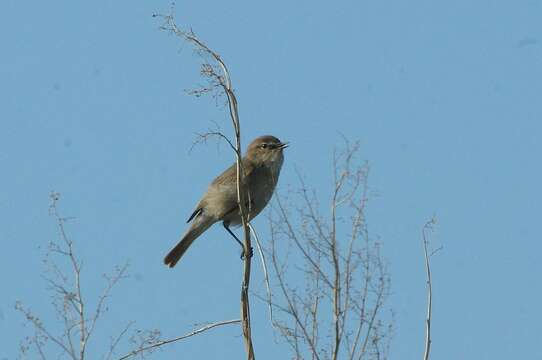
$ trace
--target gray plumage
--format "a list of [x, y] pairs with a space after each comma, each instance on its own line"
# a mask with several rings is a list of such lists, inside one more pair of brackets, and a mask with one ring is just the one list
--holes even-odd
[[[241, 221], [237, 199], [237, 177], [236, 164], [234, 163], [211, 183], [188, 220], [192, 224], [180, 241], [165, 257], [164, 263], [170, 267], [174, 267], [186, 251], [196, 239], [212, 225], [217, 222], [222, 221], [225, 228], [234, 236], [229, 229], [230, 225], [239, 225]], [[245, 155], [242, 159], [243, 168], [245, 173], [245, 181], [248, 187], [250, 201], [247, 205], [249, 212], [249, 220], [255, 218], [264, 208], [272, 197], [277, 183], [284, 158], [282, 150], [288, 146], [273, 136], [267, 135], [256, 138], [249, 146]]]

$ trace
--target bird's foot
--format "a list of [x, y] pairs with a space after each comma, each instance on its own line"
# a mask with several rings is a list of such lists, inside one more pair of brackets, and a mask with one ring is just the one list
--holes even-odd
[[[245, 259], [245, 253], [244, 248], [243, 250], [240, 257], [242, 261], [243, 260]], [[251, 246], [249, 253], [249, 257], [252, 258], [253, 256], [253, 249]]]

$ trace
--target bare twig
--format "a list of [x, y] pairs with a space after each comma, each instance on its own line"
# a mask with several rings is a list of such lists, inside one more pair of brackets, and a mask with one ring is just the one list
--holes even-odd
[[141, 347], [125, 355], [117, 360], [124, 360], [146, 351], [168, 344], [175, 342], [194, 336], [211, 329], [217, 327], [230, 324], [236, 323], [240, 323], [241, 321], [240, 319], [231, 320], [223, 321], [212, 323], [192, 331], [184, 335], [174, 338], [166, 340], [160, 341], [148, 346]]
[[196, 133], [197, 137], [190, 149], [189, 152], [191, 152], [195, 146], [200, 144], [205, 143], [211, 138], [218, 138], [223, 140], [227, 142], [227, 143], [234, 152], [236, 151], [236, 147], [235, 146], [231, 141], [220, 129], [217, 124], [216, 129], [210, 129], [205, 133]]
[[[16, 302], [15, 309], [23, 313], [26, 318], [34, 327], [38, 335], [43, 335], [61, 348], [63, 352], [70, 356], [70, 358], [76, 360], [78, 359], [75, 353], [71, 351], [69, 347], [62, 341], [62, 339], [52, 334], [43, 323], [40, 318], [36, 316], [29, 310], [23, 307], [23, 306], [20, 302]], [[34, 344], [40, 340], [37, 337], [32, 341]]]
[[[86, 306], [86, 300], [83, 296], [82, 273], [82, 263], [76, 256], [74, 244], [66, 230], [66, 222], [70, 219], [61, 216], [58, 209], [59, 193], [50, 192], [50, 200], [49, 213], [55, 220], [59, 235], [59, 240], [50, 242], [45, 262], [48, 266], [46, 273], [43, 277], [48, 285], [48, 289], [52, 294], [52, 304], [58, 317], [62, 321], [63, 329], [60, 334], [56, 334], [42, 322], [40, 318], [34, 314], [19, 301], [16, 305], [16, 309], [21, 312], [29, 323], [33, 325], [36, 333], [29, 341], [34, 345], [38, 355], [42, 358], [46, 358], [45, 343], [49, 340], [60, 348], [62, 354], [73, 360], [84, 360], [87, 354], [87, 348], [91, 336], [101, 315], [104, 311], [105, 304], [113, 288], [126, 272], [127, 264], [117, 270], [111, 277], [106, 276], [107, 284], [103, 293], [98, 297], [95, 311], [90, 313]], [[67, 263], [63, 264], [57, 260], [57, 255]]]
[[110, 360], [114, 354], [115, 350], [122, 338], [126, 335], [129, 330], [135, 323], [134, 321], [130, 321], [116, 337], [111, 339], [111, 342], [109, 350], [106, 357], [106, 360]]
[[441, 247], [429, 252], [429, 235], [433, 230], [434, 226], [436, 223], [436, 218], [434, 217], [424, 224], [422, 231], [425, 263], [426, 274], [427, 280], [427, 300], [426, 321], [425, 319], [426, 327], [426, 331], [424, 353], [423, 360], [429, 360], [431, 343], [432, 343], [431, 334], [432, 308], [432, 283], [430, 263], [430, 258], [438, 251], [443, 248]]
[[[248, 212], [245, 204], [250, 203], [249, 194], [244, 179], [244, 171], [242, 163], [240, 124], [238, 110], [238, 103], [233, 89], [229, 71], [225, 63], [217, 52], [213, 50], [197, 37], [193, 31], [185, 31], [178, 27], [175, 21], [173, 9], [169, 15], [154, 15], [165, 20], [161, 28], [183, 39], [194, 46], [199, 53], [208, 56], [213, 60], [213, 64], [206, 62], [202, 64], [201, 73], [209, 80], [210, 84], [209, 88], [219, 88], [223, 91], [227, 98], [228, 108], [234, 131], [235, 139], [235, 146], [228, 139], [228, 143], [234, 148], [236, 159], [237, 183], [237, 197], [244, 235], [244, 254], [251, 254], [251, 247], [250, 230], [248, 226]], [[249, 300], [248, 293], [250, 282], [251, 256], [244, 256], [244, 270], [241, 288], [241, 316], [243, 327], [243, 334], [248, 360], [254, 359], [254, 352], [251, 334]], [[224, 136], [219, 132], [218, 136]], [[206, 88], [204, 92], [208, 92]]]
[[[380, 250], [380, 244], [370, 237], [365, 215], [368, 193], [367, 181], [369, 168], [366, 162], [356, 164], [355, 159], [359, 146], [357, 142], [352, 144], [345, 140], [344, 151], [335, 153], [333, 165], [334, 182], [330, 197], [330, 209], [327, 217], [320, 214], [320, 206], [315, 191], [308, 188], [302, 176], [298, 174], [300, 182], [299, 202], [276, 196], [276, 205], [270, 217], [271, 243], [269, 259], [273, 270], [273, 279], [280, 291], [273, 293], [274, 326], [290, 346], [293, 358], [298, 359], [387, 359], [388, 346], [392, 331], [391, 323], [386, 320], [382, 314], [390, 287], [389, 277]], [[287, 280], [292, 268], [302, 273], [306, 280], [305, 289], [289, 285]], [[278, 254], [275, 243], [288, 244], [296, 256], [294, 263], [287, 261], [288, 254]]]
[[272, 298], [272, 294], [269, 279], [267, 264], [264, 252], [258, 236], [252, 225], [249, 223], [250, 229], [256, 241], [257, 247], [259, 253], [263, 271], [264, 275], [264, 281], [266, 286], [267, 300], [269, 311], [270, 320], [272, 324], [274, 324], [273, 313]]

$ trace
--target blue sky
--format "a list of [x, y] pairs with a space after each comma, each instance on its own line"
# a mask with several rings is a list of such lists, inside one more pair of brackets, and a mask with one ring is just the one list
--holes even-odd
[[[290, 143], [278, 190], [296, 185], [295, 167], [305, 174], [311, 186], [325, 194], [331, 183], [331, 153], [343, 134], [362, 143], [362, 156], [371, 163], [370, 186], [380, 194], [369, 204], [370, 231], [381, 238], [390, 267], [393, 294], [388, 305], [396, 311], [396, 334], [392, 344], [391, 359], [421, 358], [423, 350], [425, 286], [420, 230], [424, 222], [435, 213], [440, 223], [434, 240], [445, 247], [434, 259], [433, 359], [542, 359], [542, 333], [541, 242], [537, 226], [541, 212], [542, 58], [542, 2], [538, 1], [385, 1], [285, 2], [177, 2], [177, 22], [191, 27], [228, 62], [239, 100], [244, 145], [258, 135], [270, 133]], [[99, 274], [129, 260], [131, 277], [122, 282], [115, 291], [98, 343], [131, 319], [141, 328], [160, 328], [167, 337], [184, 333], [196, 323], [238, 317], [241, 270], [237, 249], [218, 226], [210, 230], [173, 271], [161, 265], [163, 256], [184, 230], [184, 221], [211, 179], [233, 160], [226, 147], [202, 146], [188, 153], [196, 133], [205, 131], [216, 122], [229, 129], [227, 113], [210, 98], [191, 98], [182, 91], [203, 83], [199, 76], [199, 59], [187, 45], [161, 31], [153, 13], [169, 11], [168, 1], [27, 2], [4, 0], [0, 14], [1, 65], [0, 70], [0, 163], [4, 173], [0, 180], [1, 295], [0, 306], [0, 359], [14, 359], [20, 339], [29, 332], [12, 306], [19, 299], [51, 321], [41, 263], [46, 244], [57, 235], [53, 221], [47, 214], [49, 191], [62, 192], [61, 208], [64, 214], [76, 217], [68, 226], [83, 259], [89, 297], [98, 294], [102, 284]], [[166, 349], [153, 358], [239, 358], [244, 353], [238, 330], [224, 328]], [[263, 304], [253, 304], [256, 355], [263, 359], [287, 358], [287, 345], [274, 342]], [[265, 217], [254, 220], [257, 227], [265, 228]]]

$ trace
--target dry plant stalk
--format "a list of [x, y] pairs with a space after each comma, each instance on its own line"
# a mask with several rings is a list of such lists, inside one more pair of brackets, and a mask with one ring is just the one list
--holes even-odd
[[148, 345], [143, 345], [133, 350], [127, 354], [117, 360], [124, 360], [143, 353], [152, 351], [153, 350], [164, 345], [186, 339], [193, 336], [197, 335], [214, 328], [222, 326], [241, 322], [240, 318], [233, 320], [229, 320], [211, 323], [190, 332], [184, 335], [174, 338], [166, 340], [158, 340]]
[[430, 349], [432, 341], [431, 336], [432, 307], [432, 277], [430, 263], [431, 257], [437, 252], [442, 249], [442, 246], [432, 251], [429, 250], [430, 243], [429, 236], [434, 229], [434, 225], [436, 224], [436, 218], [434, 217], [424, 224], [422, 231], [425, 264], [427, 287], [427, 302], [426, 317], [425, 321], [426, 329], [424, 353], [423, 360], [429, 360], [430, 354]]
[[[249, 201], [249, 193], [244, 181], [244, 170], [242, 166], [242, 155], [240, 125], [237, 99], [234, 92], [228, 68], [218, 53], [210, 48], [191, 31], [185, 31], [178, 27], [174, 18], [174, 11], [168, 15], [154, 15], [163, 19], [161, 29], [181, 38], [194, 46], [196, 51], [204, 58], [211, 58], [212, 62], [204, 61], [201, 68], [201, 73], [209, 82], [209, 86], [191, 92], [191, 94], [199, 96], [205, 93], [216, 91], [220, 96], [223, 92], [226, 96], [230, 116], [234, 130], [235, 142], [231, 142], [223, 133], [219, 132], [208, 133], [200, 136], [203, 140], [212, 134], [225, 139], [235, 152], [237, 176], [237, 194], [244, 236], [244, 254], [251, 254], [251, 243], [247, 205]], [[248, 297], [251, 269], [251, 256], [244, 256], [244, 273], [241, 288], [241, 315], [243, 334], [248, 360], [254, 359], [254, 352], [251, 334], [249, 297]]]
[[[352, 145], [345, 138], [345, 150], [335, 154], [333, 163], [334, 181], [330, 202], [330, 210], [327, 218], [321, 215], [319, 202], [314, 191], [308, 188], [300, 175], [301, 189], [292, 195], [295, 199], [291, 201], [277, 196], [276, 205], [269, 216], [271, 244], [267, 251], [273, 271], [272, 278], [275, 285], [273, 294], [263, 297], [276, 312], [271, 312], [271, 322], [281, 338], [288, 343], [295, 359], [387, 359], [392, 331], [393, 313], [384, 314], [384, 305], [390, 290], [390, 278], [380, 251], [380, 243], [370, 238], [365, 214], [369, 193], [367, 182], [369, 165], [356, 163], [355, 156], [359, 149], [358, 142]], [[289, 285], [297, 280], [288, 281], [300, 275], [305, 277], [304, 289]], [[289, 244], [289, 250], [281, 251], [277, 248], [276, 243]]]
[[[112, 275], [104, 275], [106, 286], [102, 293], [98, 298], [93, 312], [88, 311], [87, 300], [83, 295], [81, 261], [76, 255], [74, 243], [68, 234], [65, 225], [69, 218], [62, 217], [58, 210], [59, 193], [53, 192], [49, 195], [51, 201], [49, 209], [50, 214], [55, 220], [59, 233], [59, 242], [50, 242], [46, 260], [48, 267], [44, 278], [47, 283], [52, 294], [52, 303], [62, 327], [60, 334], [53, 330], [58, 326], [48, 326], [35, 314], [20, 302], [16, 303], [16, 309], [24, 315], [27, 322], [34, 328], [34, 335], [27, 337], [20, 347], [20, 359], [27, 358], [32, 348], [38, 355], [41, 360], [48, 359], [50, 352], [45, 348], [48, 342], [53, 343], [60, 351], [61, 357], [65, 356], [73, 360], [83, 360], [88, 357], [88, 347], [89, 341], [94, 332], [98, 321], [106, 310], [106, 303], [114, 286], [122, 279], [126, 277], [127, 265], [116, 268]], [[159, 330], [133, 330], [133, 334], [127, 338], [136, 321], [130, 321], [115, 337], [111, 337], [108, 347], [101, 345], [97, 347], [104, 351], [102, 359], [111, 360], [124, 340], [129, 340], [134, 348], [118, 360], [127, 359], [136, 355], [144, 358], [158, 348], [202, 333], [217, 327], [242, 322], [238, 319], [209, 323], [184, 335], [163, 340]], [[60, 356], [56, 351], [54, 357]]]
[[[47, 269], [44, 278], [47, 283], [52, 294], [51, 302], [55, 309], [56, 314], [63, 324], [60, 333], [44, 323], [40, 318], [20, 302], [16, 302], [16, 309], [24, 315], [27, 321], [34, 328], [34, 336], [27, 337], [26, 342], [21, 345], [21, 358], [26, 357], [31, 347], [37, 352], [42, 360], [47, 358], [45, 347], [49, 341], [54, 344], [60, 349], [62, 354], [73, 360], [84, 360], [87, 356], [89, 342], [95, 330], [97, 322], [106, 310], [105, 304], [112, 290], [119, 280], [125, 277], [128, 265], [118, 266], [111, 275], [104, 275], [107, 284], [101, 295], [97, 298], [97, 303], [93, 311], [89, 311], [87, 304], [87, 299], [83, 296], [81, 262], [76, 255], [73, 242], [67, 234], [65, 225], [69, 218], [62, 217], [59, 213], [57, 205], [60, 194], [53, 191], [50, 195], [50, 202], [49, 213], [55, 219], [59, 233], [59, 241], [50, 242], [46, 259]], [[129, 323], [111, 343], [108, 351], [104, 356], [107, 360], [112, 356], [121, 338], [125, 335], [132, 323]]]

